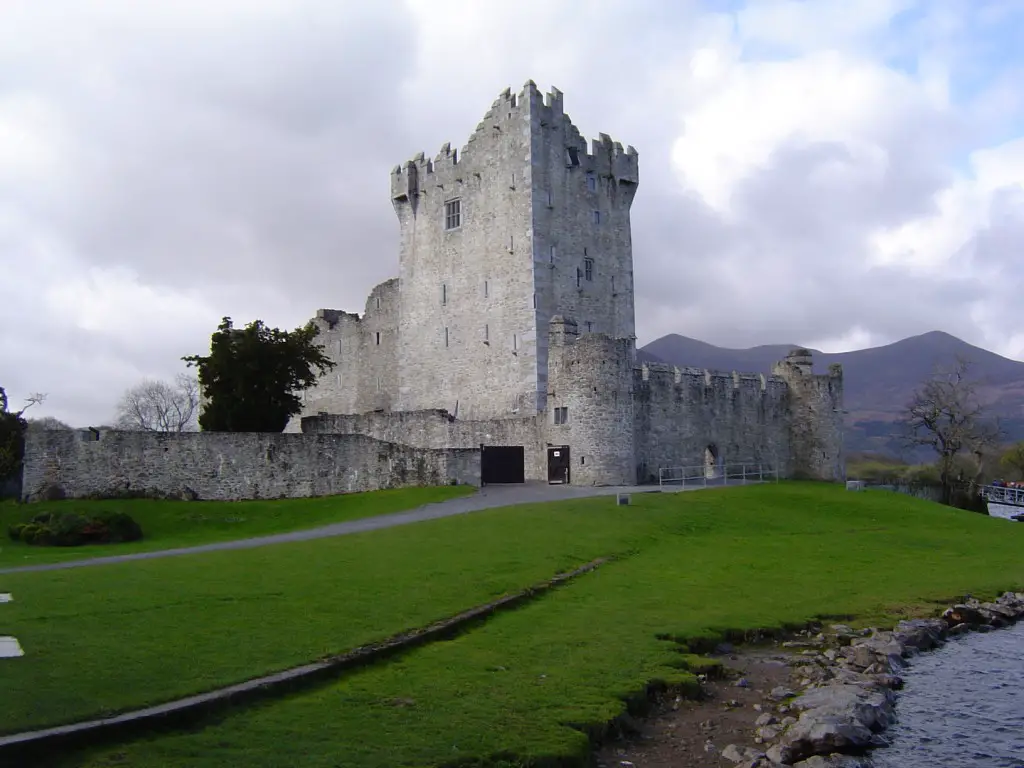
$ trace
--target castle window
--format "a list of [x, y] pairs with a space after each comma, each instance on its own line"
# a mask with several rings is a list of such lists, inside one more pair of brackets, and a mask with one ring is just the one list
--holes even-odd
[[441, 301], [442, 305], [447, 305], [447, 288], [446, 284], [442, 284], [442, 292]]
[[449, 345], [449, 331], [448, 327], [444, 327], [444, 343], [447, 348]]
[[535, 292], [533, 295], [533, 309], [537, 309], [537, 296]]
[[577, 147], [566, 147], [567, 161], [567, 165], [570, 167], [577, 167], [580, 165], [579, 156], [579, 151]]
[[553, 207], [553, 196], [552, 192], [549, 189], [547, 192], [547, 206], [549, 207]]
[[485, 344], [489, 344], [489, 324], [485, 324], [483, 336], [483, 340]]
[[588, 258], [584, 260], [584, 267], [585, 279], [588, 281], [593, 281], [594, 263], [593, 259]]
[[597, 191], [596, 176], [592, 173], [587, 173], [587, 187], [588, 191], [593, 192]]
[[598, 226], [601, 222], [601, 216], [600, 211], [594, 209], [593, 214], [593, 223]]
[[377, 392], [380, 393], [383, 391], [383, 384], [382, 377], [377, 376], [376, 383]]
[[580, 268], [577, 268], [576, 273], [576, 282], [577, 288], [581, 287], [582, 272], [581, 272]]
[[515, 353], [518, 349], [518, 338], [517, 334], [513, 334], [513, 340], [512, 338], [513, 344], [512, 346]]
[[556, 246], [552, 244], [549, 248], [549, 259], [550, 263], [554, 263], [556, 255]]
[[554, 425], [563, 425], [568, 423], [568, 407], [556, 407], [554, 410]]
[[461, 199], [456, 199], [445, 202], [445, 226], [446, 230], [454, 230], [461, 226]]
[[380, 309], [381, 304], [381, 300], [380, 297], [376, 297], [375, 303], [377, 309]]
[[381, 335], [382, 334], [378, 331], [375, 335], [376, 335], [376, 345], [380, 345]]
[[592, 324], [591, 320], [586, 322], [587, 332], [592, 332]]

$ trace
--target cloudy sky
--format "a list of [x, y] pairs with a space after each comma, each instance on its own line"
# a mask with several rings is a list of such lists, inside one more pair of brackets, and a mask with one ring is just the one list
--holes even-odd
[[460, 147], [499, 92], [530, 80], [565, 91], [566, 110], [587, 137], [603, 131], [640, 151], [641, 186], [632, 212], [640, 344], [672, 331], [720, 344], [800, 343], [833, 351], [876, 345], [938, 328], [1016, 359], [1024, 359], [1024, 79], [1024, 3], [1020, 0], [670, 0], [513, 0], [373, 0], [0, 0], [0, 382], [17, 402], [35, 390], [50, 396], [37, 413], [81, 424], [108, 422], [121, 391], [144, 377], [173, 377], [184, 354], [203, 353], [221, 315], [294, 328], [323, 306], [361, 311], [369, 288], [397, 271], [397, 223], [389, 201], [389, 169], [422, 149], [432, 156], [446, 140]]

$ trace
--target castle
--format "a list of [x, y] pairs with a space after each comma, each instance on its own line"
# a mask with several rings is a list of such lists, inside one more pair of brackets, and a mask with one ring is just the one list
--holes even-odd
[[630, 484], [655, 480], [664, 468], [746, 462], [769, 465], [784, 476], [842, 478], [842, 369], [814, 375], [809, 351], [796, 349], [768, 375], [686, 369], [636, 362], [633, 264], [630, 211], [639, 186], [638, 153], [602, 134], [589, 145], [564, 110], [563, 96], [556, 88], [543, 95], [531, 80], [517, 93], [502, 91], [460, 151], [446, 143], [432, 160], [421, 153], [391, 171], [391, 200], [400, 224], [399, 276], [373, 288], [362, 315], [321, 308], [314, 319], [327, 354], [338, 364], [304, 395], [303, 413], [288, 426], [291, 432], [358, 435], [423, 449], [481, 449], [484, 481], [539, 480], [585, 484]]
[[638, 153], [602, 135], [589, 146], [564, 111], [561, 92], [540, 93], [530, 81], [519, 94], [503, 91], [460, 152], [445, 144], [433, 161], [420, 154], [391, 173], [391, 199], [401, 227], [399, 276], [372, 289], [362, 316], [324, 308], [314, 317], [326, 353], [338, 364], [304, 394], [303, 409], [283, 433], [161, 433], [90, 429], [79, 432], [31, 430], [26, 439], [22, 494], [24, 501], [62, 497], [148, 496], [214, 499], [308, 497], [403, 486], [538, 481], [592, 485], [627, 485], [657, 481], [666, 473], [718, 478], [731, 463], [783, 477], [842, 479], [842, 370], [814, 375], [809, 351], [796, 349], [769, 374], [710, 371], [637, 362], [630, 213], [639, 184]]

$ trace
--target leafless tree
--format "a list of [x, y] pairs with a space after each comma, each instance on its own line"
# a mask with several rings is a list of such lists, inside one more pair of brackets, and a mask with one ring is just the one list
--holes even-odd
[[197, 379], [186, 374], [178, 374], [173, 384], [157, 380], [146, 380], [126, 391], [118, 405], [115, 426], [123, 430], [168, 432], [196, 431], [199, 400], [199, 389]]
[[71, 431], [73, 428], [68, 424], [52, 416], [48, 416], [39, 418], [27, 420], [29, 427], [51, 431]]
[[902, 420], [906, 439], [910, 444], [931, 447], [937, 456], [944, 503], [950, 504], [954, 482], [954, 469], [958, 456], [966, 455], [975, 460], [980, 474], [984, 453], [998, 445], [1001, 430], [997, 420], [988, 418], [977, 394], [977, 382], [970, 377], [970, 362], [958, 356], [952, 369], [947, 371], [939, 370], [916, 391], [907, 406]]

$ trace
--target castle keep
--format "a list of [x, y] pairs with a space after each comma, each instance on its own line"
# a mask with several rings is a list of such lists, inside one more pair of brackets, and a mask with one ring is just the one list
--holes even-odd
[[795, 349], [768, 374], [725, 372], [638, 363], [635, 344], [633, 265], [630, 213], [639, 185], [638, 153], [603, 134], [588, 144], [564, 111], [561, 92], [544, 94], [529, 81], [519, 93], [503, 91], [460, 151], [445, 144], [432, 160], [420, 154], [391, 171], [391, 200], [400, 225], [398, 276], [372, 289], [362, 315], [329, 308], [316, 312], [321, 342], [337, 366], [304, 394], [303, 411], [283, 433], [158, 433], [87, 430], [80, 432], [29, 430], [23, 474], [23, 499], [136, 494], [212, 499], [298, 497], [427, 484], [540, 481], [594, 485], [626, 485], [658, 481], [661, 472], [686, 467], [713, 478], [729, 463], [769, 468], [783, 477], [842, 478], [842, 370], [815, 375], [809, 352]]
[[483, 449], [484, 479], [534, 479], [589, 484], [627, 484], [656, 480], [661, 468], [747, 461], [770, 465], [784, 475], [837, 479], [843, 476], [841, 370], [814, 375], [809, 352], [797, 349], [768, 375], [705, 371], [636, 363], [630, 211], [639, 185], [638, 153], [603, 134], [588, 144], [564, 110], [563, 95], [555, 89], [543, 95], [531, 80], [521, 91], [500, 93], [461, 151], [445, 144], [432, 160], [421, 153], [391, 171], [391, 200], [400, 225], [398, 276], [372, 289], [362, 315], [321, 308], [315, 318], [327, 353], [338, 365], [305, 395], [303, 415], [293, 421], [288, 431], [361, 435], [425, 449]]

